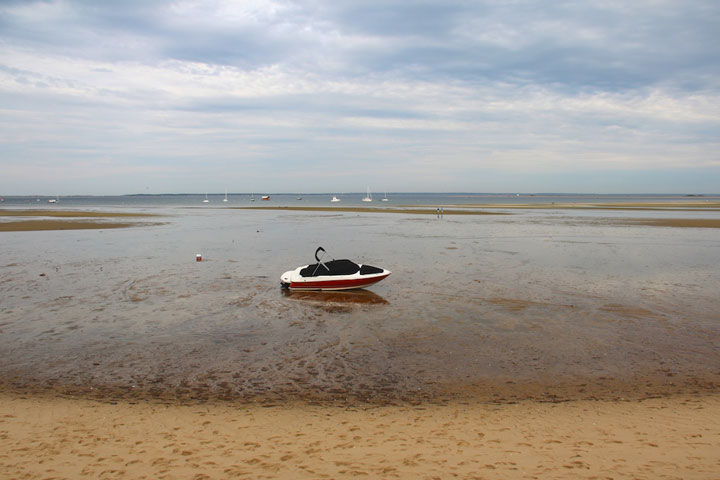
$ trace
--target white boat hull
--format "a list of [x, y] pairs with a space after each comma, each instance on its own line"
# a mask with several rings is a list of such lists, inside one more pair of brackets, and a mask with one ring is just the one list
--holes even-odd
[[391, 273], [389, 270], [383, 269], [380, 273], [362, 274], [359, 272], [349, 275], [322, 275], [310, 277], [303, 277], [299, 272], [309, 266], [305, 265], [294, 270], [288, 271], [281, 275], [281, 285], [292, 290], [313, 290], [332, 291], [356, 289], [366, 287], [376, 283], [388, 277]]

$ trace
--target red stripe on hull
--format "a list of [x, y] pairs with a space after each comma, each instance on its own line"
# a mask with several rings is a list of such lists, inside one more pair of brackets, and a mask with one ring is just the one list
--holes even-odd
[[292, 282], [289, 287], [291, 289], [302, 290], [338, 290], [360, 288], [371, 285], [380, 281], [389, 276], [389, 274], [370, 278], [362, 278], [324, 281], [308, 282]]

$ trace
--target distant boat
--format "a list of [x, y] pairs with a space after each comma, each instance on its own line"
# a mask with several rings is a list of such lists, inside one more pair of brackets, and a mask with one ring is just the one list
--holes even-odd
[[369, 187], [367, 187], [367, 192], [366, 197], [365, 197], [361, 200], [364, 202], [372, 202], [372, 198]]
[[58, 203], [59, 201], [59, 196], [56, 196], [56, 199], [50, 199], [49, 198], [48, 203], [55, 204], [53, 203]]
[[207, 194], [206, 192], [206, 196], [204, 200], [203, 199], [203, 203], [209, 203], [209, 199], [207, 198]]
[[385, 195], [384, 198], [381, 199], [381, 201], [385, 202], [389, 201], [387, 197], [387, 193], [385, 191]]
[[304, 199], [301, 197], [298, 197], [295, 199], [299, 201], [302, 200]]
[[225, 196], [223, 202], [228, 202], [227, 193], [227, 189], [225, 189]]
[[268, 195], [263, 195], [265, 196], [261, 196], [261, 200], [267, 201], [270, 200], [270, 196]]
[[340, 202], [341, 200], [335, 196], [333, 196], [333, 199], [332, 197], [331, 202]]
[[254, 193], [251, 193], [251, 199], [250, 199], [253, 203], [255, 200]]

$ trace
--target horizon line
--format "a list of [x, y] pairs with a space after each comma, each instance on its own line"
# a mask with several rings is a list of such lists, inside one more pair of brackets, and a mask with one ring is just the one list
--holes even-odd
[[[720, 196], [720, 193], [679, 193], [657, 192], [639, 192], [633, 193], [627, 192], [617, 193], [581, 192], [488, 192], [454, 191], [431, 192], [427, 191], [403, 191], [387, 192], [383, 191], [384, 194], [401, 195], [464, 195], [487, 196], [614, 196], [684, 196], [688, 197], [709, 196]], [[241, 195], [362, 195], [367, 193], [362, 191], [334, 192], [260, 192], [220, 192], [212, 193], [208, 192], [152, 193], [130, 193], [101, 195], [89, 194], [20, 194], [0, 195], [0, 198], [65, 197], [115, 197], [138, 196], [207, 196]]]

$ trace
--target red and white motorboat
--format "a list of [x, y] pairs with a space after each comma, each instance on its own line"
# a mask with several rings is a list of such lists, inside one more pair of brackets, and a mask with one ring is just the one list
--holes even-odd
[[281, 275], [281, 287], [293, 290], [347, 290], [367, 287], [384, 279], [392, 273], [388, 270], [368, 265], [357, 264], [349, 260], [345, 259], [322, 262], [318, 256], [318, 252], [326, 252], [321, 246], [315, 251], [315, 257], [318, 263], [299, 267], [294, 270], [288, 271]]

